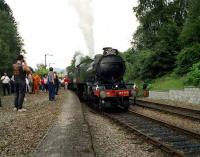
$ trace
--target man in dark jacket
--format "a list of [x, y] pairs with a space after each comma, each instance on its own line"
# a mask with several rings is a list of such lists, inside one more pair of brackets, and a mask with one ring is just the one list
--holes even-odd
[[58, 76], [56, 72], [54, 72], [54, 76], [55, 88], [55, 94], [58, 95], [58, 93], [60, 82]]
[[19, 55], [17, 58], [17, 60], [15, 64], [13, 64], [13, 71], [15, 83], [16, 93], [15, 101], [14, 103], [15, 107], [14, 110], [18, 110], [20, 112], [26, 111], [27, 110], [23, 108], [23, 103], [25, 95], [26, 89], [26, 84], [25, 77], [26, 79], [26, 74], [30, 72], [30, 69], [27, 64], [25, 60], [24, 59], [23, 55]]
[[55, 99], [55, 83], [54, 78], [55, 80], [53, 69], [52, 67], [49, 68], [48, 79], [48, 85], [49, 97], [49, 101], [54, 101]]

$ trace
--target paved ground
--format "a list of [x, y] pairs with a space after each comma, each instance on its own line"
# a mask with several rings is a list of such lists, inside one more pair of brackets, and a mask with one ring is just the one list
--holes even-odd
[[85, 120], [80, 102], [72, 92], [68, 91], [67, 94], [68, 94], [68, 98], [66, 103], [63, 107], [62, 112], [59, 117], [57, 122], [54, 125], [49, 131], [44, 139], [41, 143], [33, 156], [38, 157], [89, 157], [93, 157], [94, 153], [92, 147], [91, 139], [89, 131], [88, 126]]

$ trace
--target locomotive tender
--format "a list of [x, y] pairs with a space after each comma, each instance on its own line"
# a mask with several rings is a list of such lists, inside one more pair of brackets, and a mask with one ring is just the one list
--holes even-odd
[[117, 49], [112, 49], [111, 47], [107, 47], [102, 50], [104, 50], [103, 55], [99, 54], [95, 56], [93, 60], [89, 58], [89, 57], [76, 66], [75, 75], [73, 82], [75, 88], [79, 97], [80, 98], [86, 100], [92, 101], [95, 106], [100, 109], [104, 109], [113, 107], [116, 108], [120, 108], [124, 110], [128, 110], [129, 106], [129, 97], [132, 96], [132, 88], [129, 89], [130, 85], [124, 83], [123, 78], [125, 71], [125, 64], [123, 58], [119, 54]]

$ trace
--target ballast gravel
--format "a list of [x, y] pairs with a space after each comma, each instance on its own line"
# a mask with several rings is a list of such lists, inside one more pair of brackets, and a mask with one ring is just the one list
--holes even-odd
[[[132, 109], [137, 112], [153, 118], [159, 119], [167, 123], [174, 125], [178, 127], [184, 128], [184, 129], [192, 131], [197, 133], [200, 134], [200, 120], [192, 120], [188, 118], [185, 118], [181, 116], [177, 116], [169, 113], [166, 113], [158, 111], [151, 109], [134, 106], [131, 106]], [[195, 110], [200, 110], [200, 106], [198, 105], [187, 103], [176, 101], [171, 100], [155, 99], [151, 99], [147, 97], [148, 98], [139, 98], [139, 99], [147, 101], [152, 102], [174, 106], [187, 108]]]
[[49, 128], [54, 122], [61, 110], [63, 103], [65, 102], [66, 94], [64, 91], [60, 91], [60, 95], [56, 97], [56, 101], [52, 102], [48, 102], [48, 93], [44, 93], [42, 92], [38, 94], [27, 94], [24, 103], [24, 107], [28, 110], [25, 112], [21, 112], [13, 111], [14, 95], [2, 97], [2, 107], [0, 107], [0, 156], [3, 157], [15, 157], [31, 156], [30, 154], [33, 152]]
[[93, 145], [94, 150], [96, 154], [96, 157], [167, 157], [170, 156], [158, 148], [149, 143], [137, 135], [133, 132], [129, 131], [123, 127], [115, 123], [111, 120], [93, 111], [92, 109], [85, 106], [84, 109], [84, 113], [87, 121], [88, 121], [92, 137]]
[[141, 98], [143, 97], [137, 99], [142, 100], [152, 102], [163, 104], [165, 104], [173, 106], [181, 107], [195, 110], [199, 110], [200, 112], [200, 105], [194, 104], [183, 102], [177, 101], [166, 99], [154, 99], [146, 97]]
[[200, 134], [200, 121], [198, 120], [193, 120], [179, 116], [173, 115], [174, 114], [165, 113], [161, 111], [158, 111], [151, 109], [135, 106], [131, 106], [131, 109], [138, 113], [142, 114], [146, 116], [160, 120], [172, 125], [182, 128], [186, 129], [187, 130], [192, 131], [196, 133]]

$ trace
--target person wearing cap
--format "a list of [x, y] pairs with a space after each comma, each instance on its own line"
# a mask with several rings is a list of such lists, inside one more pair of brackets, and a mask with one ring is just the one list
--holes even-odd
[[14, 76], [16, 93], [14, 104], [15, 106], [14, 110], [16, 110], [20, 112], [26, 111], [27, 110], [23, 108], [23, 104], [26, 91], [26, 74], [30, 73], [30, 71], [31, 71], [29, 67], [24, 59], [23, 55], [19, 55], [16, 60], [17, 60], [15, 64], [13, 64], [13, 72]]

